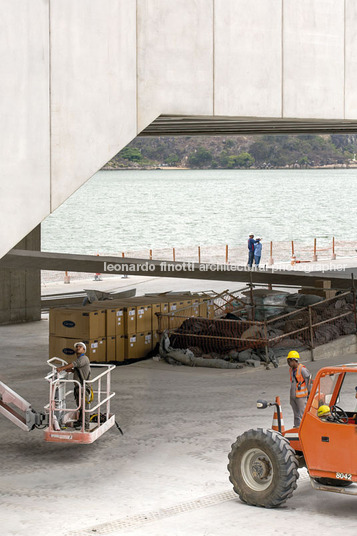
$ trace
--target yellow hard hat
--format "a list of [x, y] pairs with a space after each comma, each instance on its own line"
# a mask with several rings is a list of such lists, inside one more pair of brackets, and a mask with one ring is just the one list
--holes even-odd
[[287, 357], [287, 359], [300, 359], [300, 356], [298, 352], [294, 350], [290, 351]]
[[318, 417], [324, 416], [325, 415], [330, 414], [330, 407], [327, 405], [321, 405], [318, 409], [317, 413]]

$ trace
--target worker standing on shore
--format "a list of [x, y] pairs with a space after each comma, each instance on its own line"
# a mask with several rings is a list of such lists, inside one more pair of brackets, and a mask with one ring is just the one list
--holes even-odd
[[249, 236], [248, 243], [248, 263], [247, 263], [249, 268], [252, 268], [254, 257], [255, 242], [254, 238], [254, 234], [250, 234]]
[[254, 261], [256, 266], [259, 266], [261, 258], [262, 250], [261, 238], [257, 238], [254, 245]]
[[299, 362], [300, 356], [298, 352], [293, 350], [288, 353], [287, 360], [290, 370], [290, 380], [291, 384], [290, 393], [290, 404], [292, 407], [294, 415], [294, 428], [298, 428], [300, 425], [310, 391], [311, 387], [311, 375], [307, 368]]

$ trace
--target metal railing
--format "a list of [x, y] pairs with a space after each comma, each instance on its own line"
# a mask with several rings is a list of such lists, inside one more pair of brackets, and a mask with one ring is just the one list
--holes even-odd
[[[207, 314], [203, 316], [196, 314], [184, 314], [192, 305], [173, 312], [163, 313], [157, 313], [159, 318], [159, 331], [166, 329], [172, 336], [172, 344], [177, 347], [192, 347], [197, 346], [207, 353], [212, 352], [226, 354], [231, 350], [243, 351], [249, 348], [257, 349], [265, 354], [265, 360], [269, 362], [269, 349], [276, 349], [284, 345], [284, 340], [292, 339], [290, 345], [296, 344], [297, 348], [302, 347], [310, 349], [312, 362], [314, 358], [314, 349], [322, 343], [319, 334], [319, 328], [327, 324], [335, 325], [335, 330], [343, 330], [342, 321], [348, 319], [350, 332], [357, 333], [356, 291], [352, 290], [307, 306], [296, 306], [296, 310], [286, 313], [275, 315], [262, 321], [242, 319], [207, 318]], [[227, 293], [223, 302], [228, 305], [227, 311], [241, 313], [248, 310], [248, 314], [254, 313], [254, 308], [264, 308], [264, 305], [255, 306], [248, 303], [245, 304], [234, 295]], [[222, 300], [222, 293], [214, 297], [215, 312], [222, 316], [225, 306], [222, 302], [216, 307], [216, 299]], [[277, 336], [271, 333], [278, 325], [283, 332]], [[235, 301], [242, 306], [237, 309], [229, 307]], [[335, 304], [341, 299], [339, 308], [329, 306]], [[268, 304], [266, 307], [276, 307]], [[339, 337], [346, 333], [339, 333]]]
[[[49, 403], [45, 406], [45, 410], [49, 415], [48, 423], [50, 431], [57, 431], [64, 428], [74, 420], [76, 415], [82, 410], [81, 415], [81, 431], [84, 432], [86, 425], [90, 422], [90, 431], [100, 427], [101, 423], [101, 416], [103, 416], [105, 421], [109, 420], [110, 414], [110, 400], [116, 395], [111, 390], [111, 371], [115, 369], [115, 365], [99, 364], [91, 364], [91, 370], [93, 374], [93, 369], [105, 368], [105, 370], [93, 378], [88, 380], [84, 380], [82, 385], [79, 381], [72, 379], [68, 379], [66, 372], [57, 373], [57, 366], [62, 366], [68, 364], [65, 360], [55, 357], [47, 361], [52, 370], [46, 377], [50, 384]], [[72, 407], [67, 405], [67, 397], [74, 394], [75, 386], [78, 391], [78, 405]], [[96, 421], [90, 421], [86, 416], [94, 413], [98, 416]], [[67, 384], [71, 384], [71, 390], [66, 390]]]

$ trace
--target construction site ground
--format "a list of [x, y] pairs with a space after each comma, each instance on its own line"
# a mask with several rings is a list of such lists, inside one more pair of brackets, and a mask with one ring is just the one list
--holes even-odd
[[[104, 535], [163, 536], [237, 536], [305, 534], [317, 531], [321, 534], [351, 536], [356, 534], [356, 497], [312, 490], [306, 470], [301, 469], [297, 490], [285, 506], [272, 510], [250, 507], [240, 502], [228, 479], [227, 456], [235, 437], [250, 428], [271, 428], [272, 411], [255, 409], [258, 397], [271, 400], [277, 395], [281, 396], [285, 427], [292, 427], [292, 411], [289, 404], [289, 373], [285, 362], [276, 369], [266, 370], [264, 366], [255, 369], [229, 370], [191, 368], [147, 360], [115, 368], [111, 385], [116, 394], [112, 407], [124, 432], [122, 437], [115, 427], [92, 445], [61, 445], [43, 442], [43, 431], [23, 432], [0, 415], [1, 504], [0, 508], [1, 532], [4, 536], [47, 535], [56, 536], [100, 534]], [[1, 353], [0, 379], [32, 403], [35, 410], [41, 410], [48, 400], [48, 385], [44, 378], [48, 371], [48, 320], [46, 314], [41, 322], [0, 327]], [[357, 361], [357, 356], [323, 359], [306, 365], [313, 374], [324, 365]], [[204, 290], [208, 288], [207, 282], [181, 282], [180, 289]], [[227, 287], [225, 283], [212, 283], [209, 287], [218, 291]], [[129, 284], [140, 283], [139, 277], [121, 281]]]

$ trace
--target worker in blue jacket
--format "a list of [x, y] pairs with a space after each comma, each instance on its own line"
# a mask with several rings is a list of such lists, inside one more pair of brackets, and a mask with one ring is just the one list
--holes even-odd
[[261, 238], [257, 238], [254, 245], [254, 259], [255, 265], [259, 266], [261, 258], [262, 250]]
[[254, 257], [255, 242], [254, 238], [254, 234], [250, 234], [249, 236], [248, 243], [248, 267], [251, 268], [252, 268]]

